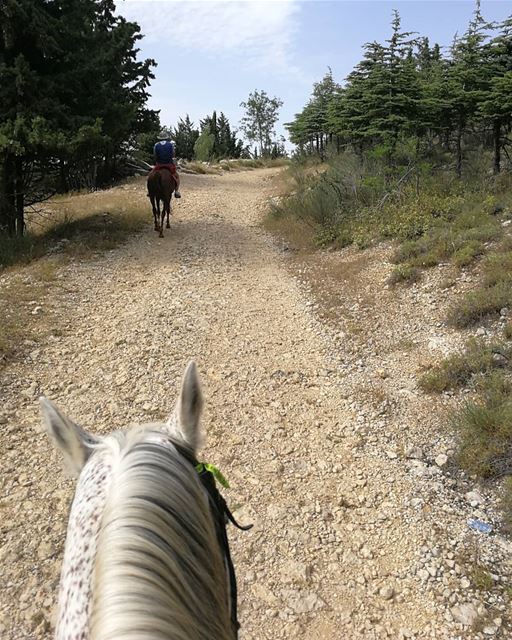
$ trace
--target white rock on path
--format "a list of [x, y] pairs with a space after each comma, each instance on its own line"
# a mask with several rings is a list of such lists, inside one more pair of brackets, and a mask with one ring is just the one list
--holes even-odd
[[466, 603], [454, 606], [450, 610], [452, 614], [454, 619], [464, 625], [469, 626], [473, 625], [477, 621], [479, 616], [477, 607], [471, 603]]
[[435, 461], [436, 465], [440, 467], [441, 467], [445, 466], [448, 460], [448, 456], [445, 454], [440, 454], [436, 456]]
[[465, 498], [467, 502], [469, 502], [471, 506], [475, 507], [484, 503], [484, 499], [481, 494], [477, 491], [470, 491], [465, 494]]

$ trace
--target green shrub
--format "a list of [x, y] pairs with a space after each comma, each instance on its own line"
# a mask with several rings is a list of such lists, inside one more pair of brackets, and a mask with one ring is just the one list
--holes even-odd
[[487, 288], [491, 288], [501, 283], [512, 283], [512, 252], [508, 251], [506, 252], [495, 252], [487, 257], [483, 265], [483, 278], [482, 285]]
[[[510, 534], [512, 533], [512, 477], [507, 477], [504, 482], [502, 499], [501, 502], [501, 508], [504, 514], [505, 531]], [[510, 594], [512, 597], [512, 588]]]
[[456, 327], [465, 327], [476, 323], [489, 316], [497, 315], [502, 308], [512, 305], [512, 251], [494, 251], [483, 260], [481, 288], [468, 293], [460, 300], [454, 303], [448, 313], [448, 321]]
[[512, 474], [512, 382], [503, 372], [493, 372], [482, 381], [480, 387], [481, 397], [476, 401], [467, 403], [453, 418], [454, 427], [460, 435], [461, 442], [458, 458], [461, 465], [471, 473], [486, 478]]
[[448, 311], [447, 318], [448, 322], [455, 327], [462, 328], [473, 325], [492, 315], [497, 315], [502, 308], [512, 305], [512, 285], [506, 282], [500, 282], [494, 286], [469, 292], [459, 301], [455, 302]]
[[427, 230], [421, 238], [404, 242], [395, 252], [392, 259], [396, 263], [402, 263], [407, 262], [412, 266], [427, 268], [449, 260], [459, 267], [468, 265], [484, 252], [486, 242], [493, 240], [500, 232], [499, 224], [487, 215], [477, 214], [462, 214], [454, 218], [438, 221]]
[[472, 582], [475, 588], [482, 591], [487, 591], [491, 590], [494, 585], [494, 581], [490, 573], [486, 567], [480, 564], [473, 564], [470, 568], [469, 573]]
[[325, 247], [333, 244], [337, 239], [337, 229], [334, 227], [322, 227], [318, 232], [315, 237], [315, 242], [319, 247]]
[[336, 236], [333, 241], [335, 248], [341, 249], [349, 246], [354, 243], [354, 239], [352, 233], [350, 229], [341, 227], [336, 230]]
[[[401, 244], [393, 257], [394, 263], [422, 269], [451, 261], [458, 267], [468, 266], [485, 253], [489, 244], [502, 235], [502, 228], [495, 216], [498, 204], [497, 194], [490, 193], [487, 177], [480, 171], [476, 157], [473, 182], [456, 180], [447, 172], [433, 170], [431, 163], [420, 163], [405, 182], [406, 166], [388, 166], [386, 154], [374, 150], [360, 157], [351, 152], [339, 154], [323, 165], [310, 161], [292, 162], [286, 173], [291, 195], [283, 205], [283, 215], [295, 216], [312, 224], [322, 246], [330, 242], [338, 246], [338, 238], [342, 238], [341, 246], [349, 240], [359, 247], [366, 247], [383, 239], [397, 239]], [[405, 149], [402, 160], [406, 162], [411, 149]], [[396, 161], [400, 162], [401, 154], [397, 152]]]
[[412, 283], [417, 281], [421, 277], [421, 273], [419, 269], [406, 265], [399, 265], [392, 271], [388, 279], [388, 283], [393, 286], [400, 283]]
[[512, 347], [499, 344], [493, 345], [487, 344], [480, 340], [472, 339], [467, 343], [463, 352], [452, 355], [445, 359], [431, 371], [423, 375], [418, 384], [423, 391], [440, 393], [449, 389], [454, 389], [466, 386], [476, 374], [488, 373], [503, 366], [503, 358], [507, 359], [512, 356]]
[[459, 267], [467, 266], [473, 262], [475, 258], [483, 253], [483, 244], [476, 240], [470, 240], [465, 244], [454, 252], [452, 256], [452, 262]]

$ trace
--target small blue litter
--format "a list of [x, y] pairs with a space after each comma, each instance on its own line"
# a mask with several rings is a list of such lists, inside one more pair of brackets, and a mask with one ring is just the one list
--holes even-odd
[[468, 519], [468, 526], [474, 530], [483, 533], [487, 534], [491, 532], [493, 528], [492, 525], [477, 519]]

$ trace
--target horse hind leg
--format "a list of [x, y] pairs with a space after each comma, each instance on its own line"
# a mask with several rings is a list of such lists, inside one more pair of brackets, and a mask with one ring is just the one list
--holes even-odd
[[159, 213], [158, 209], [156, 205], [155, 197], [152, 195], [150, 195], [150, 201], [152, 206], [152, 210], [154, 218], [154, 228], [156, 232], [158, 229], [158, 221]]
[[160, 216], [159, 235], [160, 238], [163, 238], [164, 236], [163, 232], [165, 215], [165, 203], [166, 202], [162, 201], [162, 207]]
[[167, 221], [166, 228], [170, 228], [170, 221], [171, 207], [171, 203], [169, 200], [169, 203], [167, 205]]

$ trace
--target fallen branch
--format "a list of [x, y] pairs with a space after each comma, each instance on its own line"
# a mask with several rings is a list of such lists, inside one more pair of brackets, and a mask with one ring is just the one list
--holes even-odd
[[416, 165], [412, 165], [406, 172], [398, 181], [394, 189], [386, 193], [380, 201], [378, 205], [377, 204], [377, 209], [380, 211], [385, 202], [392, 194], [400, 191], [400, 187], [401, 183], [405, 180], [416, 167]]

